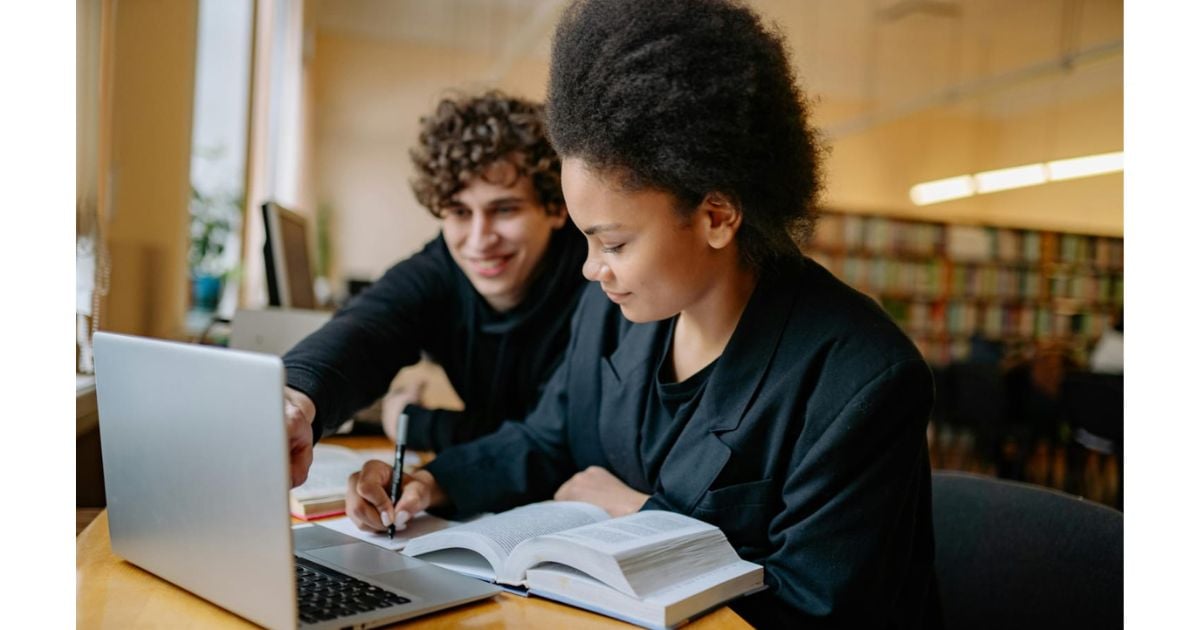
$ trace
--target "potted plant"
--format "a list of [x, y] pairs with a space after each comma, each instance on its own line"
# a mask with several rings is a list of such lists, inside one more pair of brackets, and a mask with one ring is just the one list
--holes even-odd
[[220, 300], [224, 283], [236, 266], [236, 256], [227, 251], [227, 246], [239, 227], [240, 221], [241, 195], [236, 193], [206, 194], [193, 186], [191, 190], [189, 267], [192, 283], [193, 309], [210, 312], [215, 311]]

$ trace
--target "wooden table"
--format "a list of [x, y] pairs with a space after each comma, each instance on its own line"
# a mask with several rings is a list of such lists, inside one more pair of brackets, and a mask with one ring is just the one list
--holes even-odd
[[[237, 628], [254, 627], [251, 623], [115, 556], [110, 545], [107, 512], [102, 512], [77, 538], [76, 561], [77, 607], [77, 628]], [[523, 598], [505, 592], [491, 599], [408, 621], [407, 627], [424, 628], [472, 627], [478, 628], [628, 628], [627, 624], [596, 614], [537, 598]], [[718, 628], [751, 628], [739, 616], [727, 607], [722, 607], [687, 626], [699, 630]], [[327, 441], [362, 447], [379, 447], [379, 440], [339, 439]]]

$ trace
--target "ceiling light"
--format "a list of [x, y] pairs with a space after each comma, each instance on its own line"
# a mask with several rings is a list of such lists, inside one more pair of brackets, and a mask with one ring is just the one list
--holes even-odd
[[1038, 163], [978, 173], [974, 175], [977, 193], [987, 193], [1040, 184], [1047, 182], [1046, 166], [1044, 163]]
[[1123, 171], [1123, 152], [1115, 152], [1054, 161], [1048, 163], [1049, 176], [1051, 181], [1059, 181], [1119, 171]]
[[974, 182], [971, 176], [964, 175], [956, 177], [922, 183], [911, 188], [910, 195], [913, 202], [918, 205], [926, 205], [970, 196], [974, 194]]
[[917, 205], [927, 205], [987, 193], [1109, 173], [1123, 171], [1123, 152], [1114, 152], [1052, 161], [1047, 163], [1037, 163], [920, 183], [910, 188], [910, 199]]

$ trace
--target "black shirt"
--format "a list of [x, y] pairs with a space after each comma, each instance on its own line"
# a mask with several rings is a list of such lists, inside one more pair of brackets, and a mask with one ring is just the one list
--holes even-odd
[[539, 270], [523, 302], [509, 311], [498, 313], [479, 295], [452, 258], [440, 234], [416, 254], [390, 268], [382, 278], [340, 310], [330, 322], [298, 344], [284, 356], [288, 386], [307, 394], [316, 405], [315, 437], [332, 432], [345, 419], [383, 395], [400, 368], [417, 363], [423, 353], [442, 366], [465, 408], [463, 412], [409, 406], [408, 445], [415, 449], [437, 451], [493, 432], [505, 419], [522, 420], [533, 407], [545, 383], [560, 360], [569, 337], [569, 320], [586, 281], [581, 274], [587, 244], [570, 221], [553, 234]]
[[672, 343], [675, 325], [673, 320], [670, 335], [665, 336], [665, 342], [660, 352], [654, 387], [648, 389], [647, 413], [642, 421], [639, 449], [644, 474], [650, 486], [657, 490], [658, 471], [697, 407], [717, 360], [715, 360], [682, 382], [675, 382], [670, 367]]

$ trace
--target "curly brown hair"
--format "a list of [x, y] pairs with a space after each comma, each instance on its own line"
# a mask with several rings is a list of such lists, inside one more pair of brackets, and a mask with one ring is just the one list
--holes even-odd
[[[543, 105], [492, 90], [476, 96], [455, 96], [444, 98], [431, 116], [422, 117], [418, 145], [409, 152], [417, 174], [410, 182], [417, 200], [437, 218], [452, 198], [473, 179], [480, 177], [490, 179], [498, 173], [512, 181], [492, 182], [508, 186], [519, 176], [529, 176], [547, 213], [557, 213], [565, 207], [560, 182], [561, 161], [547, 139]], [[516, 168], [491, 169], [502, 160]]]

